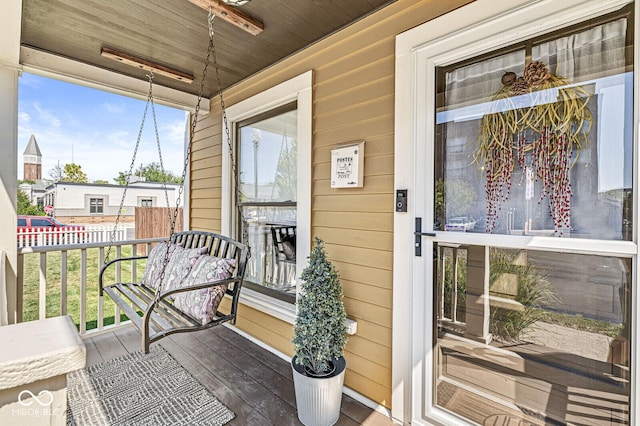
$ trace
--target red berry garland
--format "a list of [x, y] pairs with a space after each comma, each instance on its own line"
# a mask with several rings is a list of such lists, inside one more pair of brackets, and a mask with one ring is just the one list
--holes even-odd
[[[509, 199], [511, 190], [511, 178], [516, 165], [524, 171], [525, 167], [531, 167], [542, 186], [539, 202], [548, 197], [549, 212], [554, 222], [556, 235], [562, 236], [562, 230], [570, 228], [570, 215], [572, 190], [570, 180], [570, 171], [580, 152], [588, 146], [588, 134], [593, 118], [587, 106], [590, 96], [582, 87], [570, 86], [569, 80], [551, 74], [544, 63], [538, 61], [527, 64], [523, 77], [515, 77], [508, 72], [501, 81], [506, 84], [493, 96], [492, 111], [481, 118], [479, 142], [473, 161], [484, 170], [486, 180], [485, 185], [487, 204], [486, 232], [493, 232], [500, 216], [501, 204]], [[556, 102], [546, 102], [537, 95], [548, 96], [557, 94]]]

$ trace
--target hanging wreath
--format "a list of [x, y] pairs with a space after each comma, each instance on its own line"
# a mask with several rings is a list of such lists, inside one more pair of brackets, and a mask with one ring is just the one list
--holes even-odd
[[534, 172], [536, 181], [540, 180], [543, 188], [538, 203], [548, 198], [550, 216], [554, 219], [555, 233], [562, 236], [562, 229], [570, 227], [570, 201], [572, 193], [569, 173], [582, 151], [588, 146], [588, 135], [592, 122], [592, 115], [587, 105], [591, 95], [581, 87], [572, 85], [567, 79], [550, 73], [548, 67], [542, 61], [528, 63], [522, 77], [517, 77], [515, 73], [509, 72], [502, 77], [503, 87], [492, 97], [492, 110], [481, 118], [479, 142], [473, 161], [485, 172], [487, 208], [486, 232], [493, 232], [501, 210], [501, 204], [510, 197], [512, 175], [516, 165], [522, 169], [531, 168]]

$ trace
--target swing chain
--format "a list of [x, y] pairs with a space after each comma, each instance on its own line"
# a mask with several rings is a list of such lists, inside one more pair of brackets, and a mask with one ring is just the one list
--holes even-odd
[[[233, 175], [235, 204], [238, 210], [239, 219], [244, 222], [242, 207], [240, 204], [240, 191], [237, 172], [236, 163], [234, 157], [234, 150], [232, 142], [231, 133], [226, 112], [226, 108], [224, 100], [222, 87], [216, 53], [215, 46], [213, 46], [213, 61], [216, 77], [220, 103], [221, 108], [226, 140], [228, 146], [229, 158], [232, 174]], [[246, 242], [248, 238], [247, 227], [243, 225], [243, 235], [242, 242]], [[211, 38], [213, 35], [212, 26], [210, 30]]]
[[[195, 134], [201, 102], [203, 96], [206, 77], [212, 51], [214, 51], [212, 24], [214, 15], [210, 12], [208, 19], [209, 25], [209, 43], [203, 69], [202, 77], [200, 85], [199, 92], [194, 112], [191, 123], [189, 139], [185, 156], [184, 165], [183, 170], [176, 200], [176, 206], [173, 213], [173, 216], [170, 221], [170, 234], [169, 241], [175, 230], [175, 225], [179, 211], [179, 208], [184, 189], [184, 185], [190, 162], [190, 157], [192, 149], [193, 138]], [[170, 254], [168, 245], [164, 260], [154, 297], [153, 301], [151, 306], [155, 306], [158, 302], [160, 298], [164, 284], [164, 280], [166, 269], [169, 259]]]
[[[176, 200], [176, 206], [170, 219], [170, 240], [175, 232], [175, 225], [183, 192], [191, 156], [193, 139], [196, 131], [201, 102], [203, 95], [207, 72], [212, 55], [214, 64], [222, 112], [230, 158], [231, 166], [234, 178], [236, 200], [239, 200], [239, 188], [229, 126], [221, 87], [221, 83], [213, 38], [214, 34], [213, 23], [215, 16], [210, 9], [208, 17], [209, 43], [203, 69], [198, 96], [191, 123], [189, 138], [186, 151], [183, 170]], [[147, 75], [149, 79], [149, 90], [141, 124], [133, 156], [126, 179], [123, 195], [110, 241], [104, 264], [108, 262], [115, 235], [124, 204], [126, 194], [135, 163], [136, 156], [138, 151], [149, 105], [151, 103], [157, 143], [159, 150], [161, 170], [164, 171], [160, 149], [160, 145], [152, 91], [154, 74], [151, 72]], [[165, 273], [170, 254], [168, 245], [165, 253], [163, 265], [152, 305], [156, 305], [161, 295], [164, 282]], [[236, 202], [240, 215], [242, 214], [241, 206]], [[165, 194], [166, 192], [166, 179], [165, 181]], [[167, 194], [167, 206], [169, 204]]]
[[210, 28], [209, 35], [209, 43], [205, 60], [202, 77], [200, 85], [199, 92], [191, 124], [189, 139], [185, 156], [184, 165], [181, 180], [182, 183], [179, 188], [176, 203], [176, 207], [171, 225], [171, 235], [174, 233], [175, 223], [177, 216], [181, 199], [184, 189], [184, 184], [189, 166], [193, 140], [196, 130], [201, 101], [203, 96], [205, 81], [212, 51], [214, 51], [212, 24], [214, 15], [210, 12], [208, 20]]
[[210, 7], [209, 11], [208, 20], [207, 18], [208, 23], [209, 37], [211, 41], [213, 39], [214, 31], [214, 20], [215, 16], [212, 11], [212, 8]]
[[[167, 187], [167, 183], [163, 160], [160, 140], [156, 115], [155, 110], [155, 104], [152, 96], [151, 99], [151, 107], [157, 148], [158, 150], [159, 162], [161, 173], [163, 179], [162, 184], [164, 191], [166, 205], [167, 207], [168, 219], [171, 220], [171, 213], [170, 204]], [[150, 83], [150, 93], [152, 93], [152, 85], [153, 83], [151, 78]], [[151, 71], [151, 75], [153, 78], [153, 74]]]
[[[149, 82], [149, 86], [147, 98], [135, 146], [133, 155], [128, 172], [126, 176], [122, 198], [119, 207], [114, 226], [110, 236], [110, 240], [104, 262], [104, 264], [108, 263], [120, 219], [124, 206], [126, 195], [135, 164], [137, 154], [141, 141], [149, 105], [153, 103], [153, 94], [152, 90], [154, 75], [151, 70], [147, 75]], [[154, 114], [154, 125], [155, 123], [155, 111]], [[157, 126], [156, 128], [156, 136], [157, 134]]]

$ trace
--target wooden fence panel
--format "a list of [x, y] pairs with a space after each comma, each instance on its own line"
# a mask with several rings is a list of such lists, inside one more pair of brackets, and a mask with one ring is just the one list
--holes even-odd
[[[155, 238], [159, 237], [168, 238], [170, 234], [170, 222], [176, 208], [169, 209], [161, 207], [135, 207], [135, 239]], [[183, 230], [183, 209], [180, 208], [177, 215], [174, 232], [178, 232]], [[138, 254], [142, 255], [146, 254], [146, 245], [140, 244], [137, 248]]]

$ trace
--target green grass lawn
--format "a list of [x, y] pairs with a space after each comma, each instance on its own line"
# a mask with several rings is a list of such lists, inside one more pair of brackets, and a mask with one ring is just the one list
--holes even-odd
[[[23, 321], [29, 321], [38, 319], [39, 313], [39, 270], [40, 254], [24, 254]], [[87, 249], [86, 290], [86, 330], [97, 328], [99, 294], [98, 289], [98, 276], [101, 265], [98, 264], [98, 249]], [[46, 301], [46, 317], [52, 317], [61, 315], [60, 299], [61, 291], [61, 251], [47, 253], [46, 276], [47, 280]], [[79, 329], [80, 309], [81, 254], [80, 250], [68, 251], [67, 262], [67, 311]], [[109, 296], [104, 296], [104, 325], [114, 324], [115, 312], [115, 305]], [[131, 275], [131, 262], [122, 262], [122, 269], [121, 273], [122, 281], [129, 282]], [[107, 272], [105, 282], [107, 284], [115, 282], [115, 267], [111, 266]], [[136, 281], [140, 280], [146, 261], [142, 260], [137, 262]], [[131, 247], [123, 247], [121, 257], [131, 256]], [[115, 250], [112, 250], [110, 258], [115, 258]], [[126, 316], [121, 315], [121, 320], [127, 320]]]

